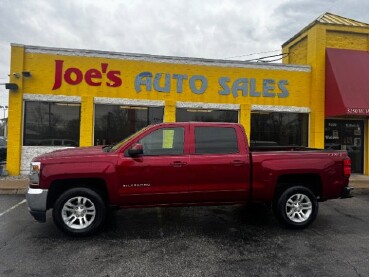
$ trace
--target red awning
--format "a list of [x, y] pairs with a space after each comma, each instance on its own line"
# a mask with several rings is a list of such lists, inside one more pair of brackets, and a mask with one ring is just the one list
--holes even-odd
[[336, 49], [326, 48], [326, 72], [325, 95], [325, 113], [326, 117], [337, 116], [354, 115], [369, 116], [369, 52], [363, 51]]

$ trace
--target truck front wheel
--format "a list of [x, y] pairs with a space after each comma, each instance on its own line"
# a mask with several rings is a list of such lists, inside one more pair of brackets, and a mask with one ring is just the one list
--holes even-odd
[[106, 217], [106, 206], [103, 200], [99, 194], [92, 190], [87, 188], [73, 188], [63, 193], [56, 201], [53, 208], [53, 218], [54, 222], [61, 230], [70, 235], [75, 236], [86, 236], [95, 233], [100, 229], [104, 222]]
[[277, 217], [281, 223], [290, 228], [299, 229], [305, 228], [314, 221], [317, 215], [318, 211], [318, 204], [316, 196], [312, 193], [310, 189], [302, 186], [297, 186], [286, 189], [277, 200], [274, 206], [274, 211]]

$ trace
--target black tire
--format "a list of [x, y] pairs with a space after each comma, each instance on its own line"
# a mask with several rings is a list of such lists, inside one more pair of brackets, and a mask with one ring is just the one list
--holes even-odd
[[311, 190], [305, 187], [301, 186], [295, 186], [287, 189], [282, 193], [280, 195], [274, 204], [273, 207], [274, 212], [279, 221], [284, 225], [289, 228], [296, 229], [301, 229], [305, 228], [312, 223], [315, 219], [317, 215], [318, 211], [318, 202], [316, 197]]
[[53, 219], [56, 226], [69, 235], [81, 237], [91, 235], [99, 231], [105, 222], [107, 210], [106, 205], [100, 195], [91, 189], [85, 188], [74, 188], [62, 193], [53, 206]]

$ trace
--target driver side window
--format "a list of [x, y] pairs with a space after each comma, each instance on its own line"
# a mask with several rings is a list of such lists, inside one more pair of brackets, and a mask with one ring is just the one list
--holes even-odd
[[184, 148], [184, 127], [179, 127], [171, 128], [167, 127], [169, 128], [164, 128], [154, 131], [143, 138], [139, 142], [143, 147], [143, 156], [151, 156], [174, 155], [179, 155], [183, 154]]

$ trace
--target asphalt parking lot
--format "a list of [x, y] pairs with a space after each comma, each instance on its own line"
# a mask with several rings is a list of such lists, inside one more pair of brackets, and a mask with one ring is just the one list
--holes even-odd
[[82, 239], [70, 238], [61, 233], [54, 225], [49, 214], [45, 224], [38, 223], [29, 215], [22, 195], [0, 195], [0, 276], [369, 276], [369, 190], [355, 192], [355, 198], [340, 200], [333, 200], [321, 203], [318, 218], [309, 228], [301, 231], [286, 230], [278, 224], [270, 211], [263, 206], [243, 207], [228, 206], [224, 207], [205, 207], [159, 208], [123, 210], [116, 211], [111, 217], [103, 232], [96, 236]]

